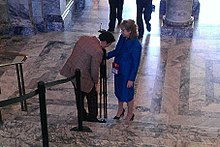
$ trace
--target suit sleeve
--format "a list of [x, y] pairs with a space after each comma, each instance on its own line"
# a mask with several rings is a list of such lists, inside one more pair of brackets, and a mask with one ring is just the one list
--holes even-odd
[[123, 36], [121, 35], [119, 38], [119, 39], [116, 45], [115, 49], [107, 53], [106, 58], [107, 59], [109, 59], [116, 56], [120, 50], [123, 40]]
[[95, 56], [92, 57], [91, 62], [91, 75], [92, 79], [94, 82], [94, 84], [97, 84], [98, 82], [99, 74], [99, 70], [103, 55], [102, 52], [96, 52]]

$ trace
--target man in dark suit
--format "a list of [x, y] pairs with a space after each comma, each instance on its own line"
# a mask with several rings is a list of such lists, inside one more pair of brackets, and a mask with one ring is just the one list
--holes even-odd
[[147, 30], [149, 33], [151, 30], [151, 24], [150, 24], [152, 9], [152, 0], [136, 0], [137, 10], [137, 22], [139, 35], [138, 37], [140, 40], [143, 36], [144, 32], [144, 26], [142, 16], [142, 14], [144, 14], [144, 18]]
[[[80, 69], [81, 73], [81, 90], [82, 98], [86, 97], [87, 98], [88, 110], [88, 114], [84, 108], [83, 109], [83, 120], [93, 122], [100, 122], [97, 118], [98, 112], [98, 95], [96, 89], [96, 85], [98, 84], [99, 72], [99, 68], [102, 60], [103, 54], [103, 53], [102, 49], [107, 47], [111, 45], [111, 43], [115, 41], [115, 40], [114, 36], [109, 32], [105, 31], [100, 34], [98, 38], [95, 36], [81, 36], [74, 46], [72, 53], [62, 68], [60, 72], [60, 74], [66, 77], [72, 77], [75, 73], [75, 69]], [[72, 82], [75, 88], [75, 80]]]
[[116, 20], [117, 17], [118, 23], [119, 26], [122, 20], [122, 14], [123, 10], [124, 0], [109, 0], [110, 11], [109, 18], [109, 22], [108, 27], [109, 25], [108, 31], [113, 32], [114, 32]]

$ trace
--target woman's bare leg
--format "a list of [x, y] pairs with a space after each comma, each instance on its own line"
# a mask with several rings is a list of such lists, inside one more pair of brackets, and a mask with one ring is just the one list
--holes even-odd
[[133, 112], [134, 100], [129, 101], [131, 102], [127, 102], [128, 110], [127, 117], [126, 115], [125, 121], [130, 121], [134, 114]]
[[116, 116], [119, 117], [120, 117], [121, 113], [122, 115], [123, 109], [123, 102], [118, 101], [118, 110]]

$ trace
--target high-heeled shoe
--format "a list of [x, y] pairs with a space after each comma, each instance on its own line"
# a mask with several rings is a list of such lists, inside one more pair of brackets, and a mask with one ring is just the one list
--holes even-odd
[[117, 116], [116, 115], [113, 119], [119, 120], [120, 118], [124, 116], [125, 111], [124, 107], [123, 110], [119, 117]]

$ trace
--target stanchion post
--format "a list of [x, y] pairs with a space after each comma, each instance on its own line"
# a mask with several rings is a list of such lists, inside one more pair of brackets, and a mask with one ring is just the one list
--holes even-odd
[[[20, 64], [16, 64], [17, 79], [18, 82], [19, 94], [20, 97], [24, 95], [25, 95], [25, 90], [24, 81], [23, 74], [22, 63], [18, 63]], [[25, 100], [21, 102], [21, 110], [23, 111], [27, 111], [27, 107], [26, 100]]]
[[80, 70], [77, 69], [75, 72], [76, 78], [76, 91], [77, 89], [76, 94], [76, 100], [78, 112], [78, 130], [81, 131], [83, 130], [82, 120], [83, 110], [84, 102], [83, 104], [83, 99], [80, 97], [82, 96], [81, 93], [81, 86], [80, 79], [81, 75]]
[[100, 66], [100, 85], [99, 98], [99, 108], [100, 112], [99, 110], [100, 116], [101, 119], [102, 117], [102, 102], [103, 90], [102, 92], [103, 84], [103, 59]]
[[[17, 79], [18, 83], [19, 95], [20, 96], [22, 96], [22, 90], [21, 85], [20, 76], [19, 67], [17, 63], [16, 65]], [[21, 110], [24, 111], [24, 106], [22, 101], [21, 104]]]
[[71, 131], [77, 131], [92, 132], [91, 129], [85, 126], [83, 126], [83, 115], [84, 103], [81, 93], [81, 80], [80, 82], [81, 73], [79, 69], [76, 69], [75, 73], [76, 81], [76, 89], [75, 87], [76, 93], [75, 91], [76, 95], [76, 100], [78, 115], [78, 127], [76, 127], [69, 130]]
[[4, 124], [3, 123], [3, 121], [1, 111], [1, 107], [0, 110], [0, 125]]
[[[25, 88], [24, 81], [23, 72], [22, 63], [20, 63], [19, 65], [21, 80], [22, 94], [22, 96], [25, 95]], [[23, 102], [24, 107], [24, 111], [27, 111], [27, 104], [25, 99]]]
[[104, 118], [107, 118], [107, 75], [106, 60], [106, 51], [107, 50], [103, 49], [103, 66], [102, 64], [103, 72], [102, 70], [103, 74], [102, 72], [103, 76], [102, 75], [103, 79], [103, 102], [104, 106], [103, 104], [104, 114]]
[[42, 133], [43, 143], [43, 147], [49, 147], [48, 135], [47, 120], [47, 115], [45, 95], [46, 90], [45, 87], [45, 83], [43, 81], [39, 81], [41, 82], [38, 82], [39, 98], [40, 105], [40, 109], [41, 125]]
[[[3, 123], [3, 121], [1, 111], [1, 107], [0, 110], [0, 125], [4, 124]], [[0, 95], [1, 93], [1, 86], [0, 88]]]

